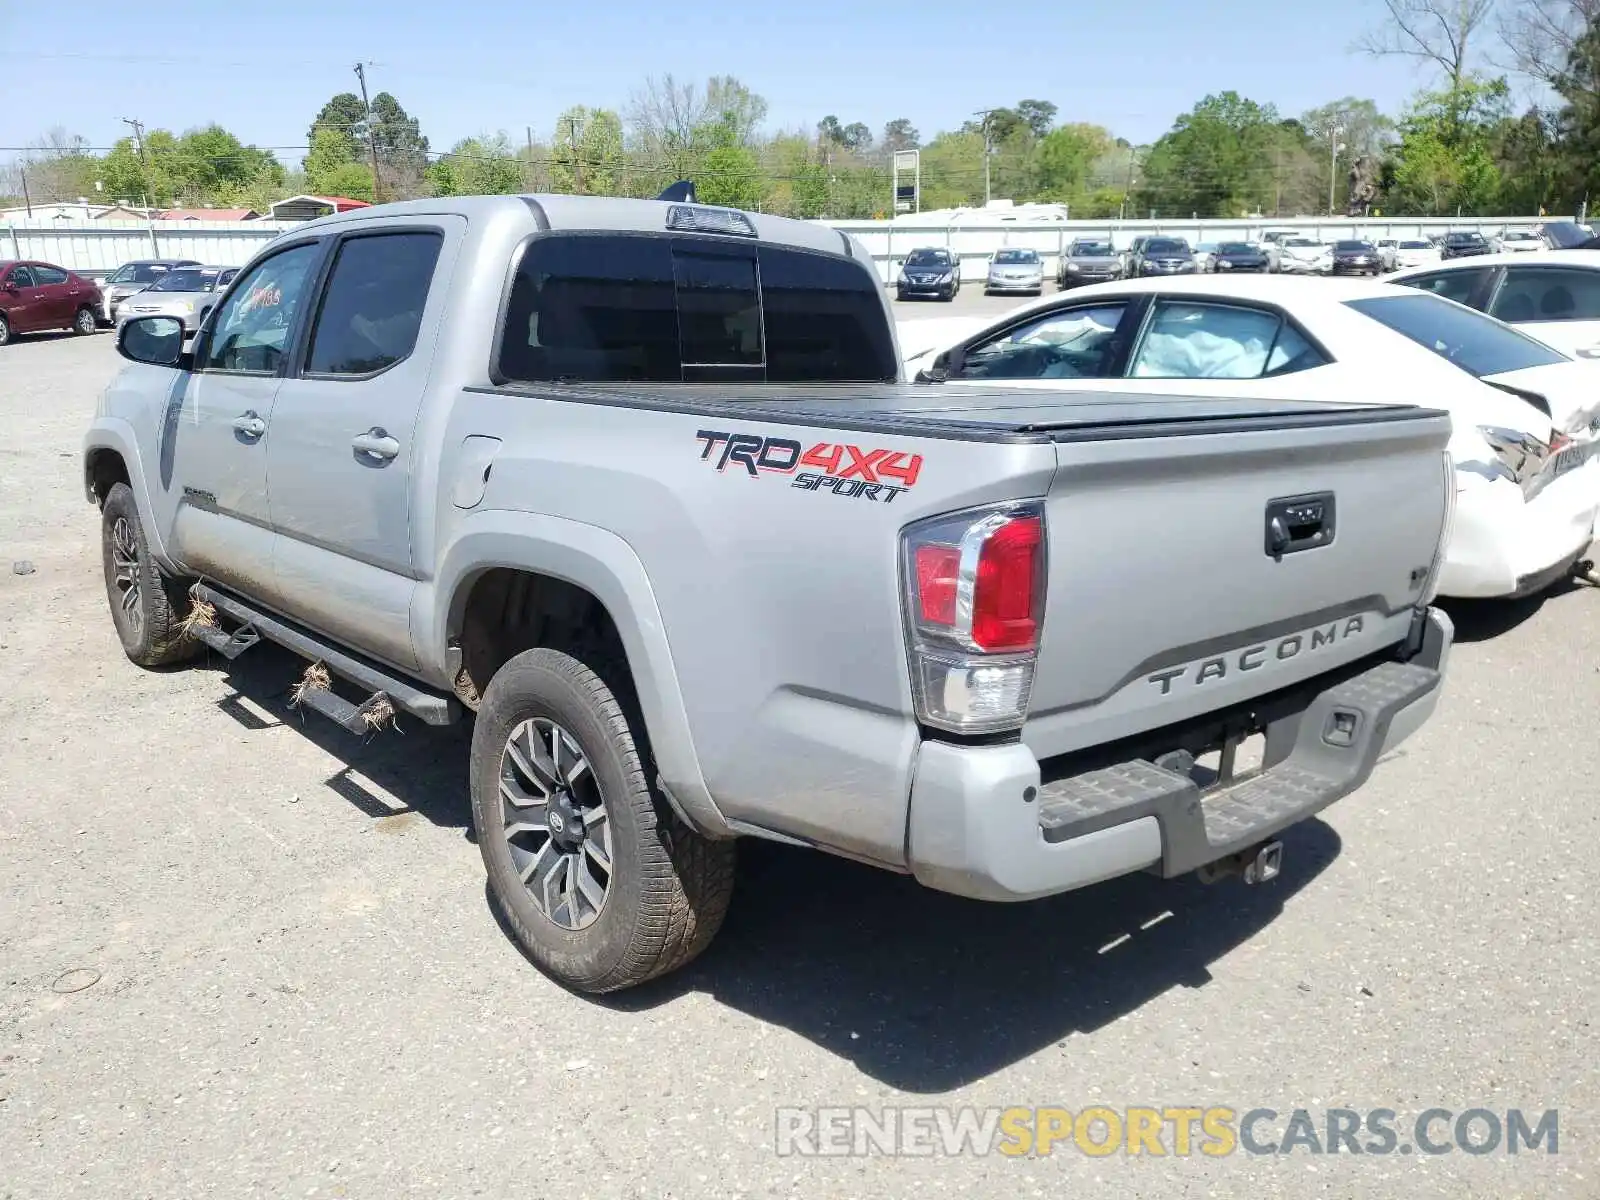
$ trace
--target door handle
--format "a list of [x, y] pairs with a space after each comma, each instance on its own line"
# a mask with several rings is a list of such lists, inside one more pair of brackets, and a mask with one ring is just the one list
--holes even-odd
[[380, 427], [374, 427], [365, 433], [357, 436], [352, 441], [353, 448], [358, 453], [380, 461], [392, 460], [399, 454], [399, 442]]
[[254, 410], [248, 410], [233, 421], [233, 428], [240, 433], [250, 438], [260, 438], [266, 432], [266, 423]]

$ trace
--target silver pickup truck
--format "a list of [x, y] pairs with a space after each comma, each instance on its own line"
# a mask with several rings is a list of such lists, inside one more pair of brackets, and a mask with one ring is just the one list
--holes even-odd
[[1379, 757], [1422, 725], [1436, 704], [1453, 629], [1430, 601], [1452, 503], [1445, 414], [1409, 406], [1108, 397], [905, 384], [883, 288], [861, 246], [832, 228], [686, 203], [552, 196], [445, 199], [390, 205], [309, 223], [279, 237], [239, 273], [186, 350], [180, 322], [164, 316], [130, 319], [116, 336], [127, 365], [104, 393], [84, 445], [85, 487], [101, 511], [105, 584], [118, 636], [134, 663], [166, 665], [207, 650], [230, 658], [269, 638], [309, 661], [294, 701], [361, 733], [405, 717], [442, 725], [472, 712], [472, 815], [494, 898], [536, 962], [573, 989], [607, 992], [683, 965], [711, 940], [731, 899], [735, 839], [747, 835], [825, 849], [980, 900], [1028, 900], [1132, 872], [1274, 875], [1282, 831], [1363, 784]]

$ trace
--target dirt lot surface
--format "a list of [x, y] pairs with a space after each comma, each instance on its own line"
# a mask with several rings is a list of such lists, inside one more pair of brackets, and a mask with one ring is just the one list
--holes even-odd
[[[465, 733], [404, 725], [365, 742], [287, 706], [295, 660], [265, 646], [236, 661], [152, 674], [124, 660], [105, 609], [96, 514], [82, 496], [78, 441], [117, 359], [104, 337], [25, 339], [0, 353], [0, 1189], [0, 1197], [489, 1196], [1110, 1196], [1543, 1197], [1600, 1195], [1600, 906], [1595, 885], [1600, 839], [1600, 590], [1567, 586], [1540, 602], [1455, 608], [1462, 635], [1441, 713], [1358, 793], [1288, 835], [1284, 877], [1262, 888], [1132, 879], [1026, 907], [990, 907], [933, 894], [907, 880], [809, 853], [755, 845], [743, 858], [733, 912], [714, 949], [679, 977], [603, 1003], [568, 995], [527, 964], [492, 918], [467, 823]], [[1559, 1152], [1093, 1157], [1063, 1143], [1049, 1157], [778, 1157], [777, 1106], [967, 1105], [1274, 1108], [1257, 1141], [1278, 1140], [1293, 1108], [1395, 1109], [1406, 1123], [1427, 1108], [1560, 1111]]]

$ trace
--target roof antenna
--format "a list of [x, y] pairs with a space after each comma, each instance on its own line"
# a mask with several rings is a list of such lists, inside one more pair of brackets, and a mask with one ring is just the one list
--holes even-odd
[[657, 200], [670, 202], [695, 203], [694, 186], [691, 180], [679, 180], [669, 186], [658, 195]]

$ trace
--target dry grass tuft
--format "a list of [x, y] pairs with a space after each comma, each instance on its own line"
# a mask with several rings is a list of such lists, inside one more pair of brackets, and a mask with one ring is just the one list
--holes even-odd
[[182, 633], [193, 640], [200, 630], [216, 628], [217, 622], [215, 606], [208, 602], [196, 599], [191, 601], [191, 609], [181, 624]]
[[362, 717], [369, 730], [376, 731], [383, 728], [394, 720], [396, 710], [394, 704], [386, 694], [379, 693], [371, 705], [362, 712]]
[[331, 689], [332, 680], [330, 671], [323, 662], [319, 661], [311, 664], [291, 691], [291, 706], [299, 706], [311, 691], [327, 691]]

